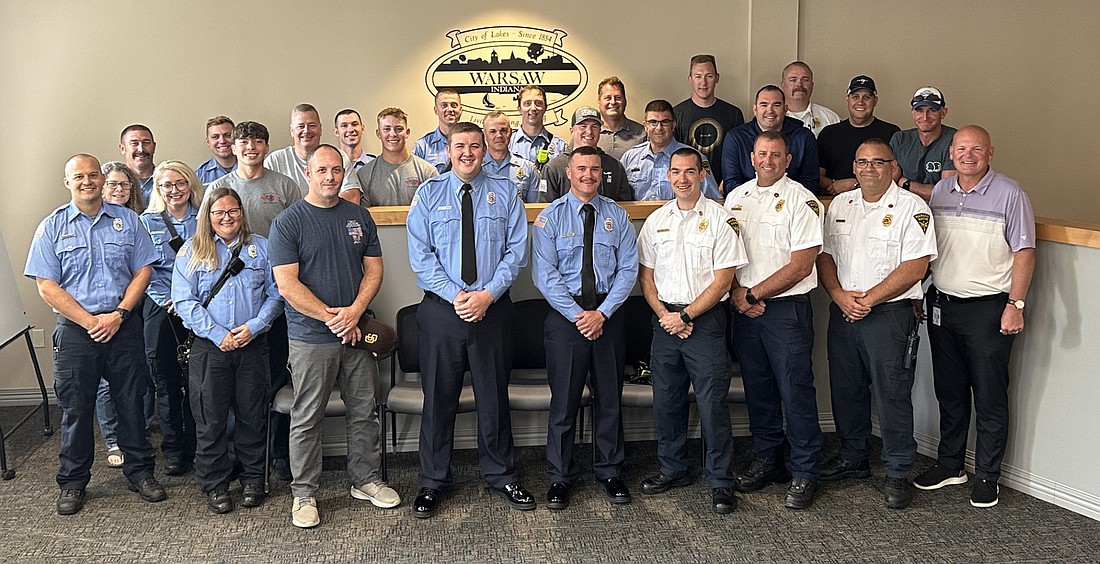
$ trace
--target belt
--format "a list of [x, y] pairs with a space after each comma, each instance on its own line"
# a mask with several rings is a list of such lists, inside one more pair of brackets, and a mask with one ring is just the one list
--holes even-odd
[[[607, 294], [595, 294], [596, 301], [595, 305], [591, 309], [597, 308], [607, 299]], [[583, 302], [583, 296], [571, 296], [577, 305], [583, 308], [588, 309]]]
[[876, 305], [871, 308], [871, 314], [882, 313], [903, 309], [912, 309], [912, 302], [908, 299], [903, 299], [901, 300], [897, 300]]
[[801, 295], [796, 295], [777, 297], [767, 298], [763, 299], [764, 303], [773, 302], [788, 302], [805, 303], [809, 301], [808, 294], [799, 294]]
[[937, 296], [942, 297], [948, 302], [962, 304], [998, 300], [1002, 300], [1007, 302], [1008, 294], [1003, 292], [991, 295], [965, 298], [951, 295], [935, 289]]
[[[74, 321], [67, 318], [60, 314], [56, 314], [56, 320], [57, 324], [75, 327], [82, 327], [81, 325]], [[110, 312], [106, 312], [92, 313], [93, 316], [102, 315], [108, 313], [113, 313], [114, 309]]]
[[671, 312], [680, 312], [684, 310], [689, 304], [671, 304], [663, 302], [662, 303], [667, 310]]
[[[426, 298], [444, 304], [451, 305], [453, 303], [434, 293], [435, 292], [426, 291], [424, 293]], [[503, 293], [495, 302], [499, 302], [510, 298], [510, 290]]]

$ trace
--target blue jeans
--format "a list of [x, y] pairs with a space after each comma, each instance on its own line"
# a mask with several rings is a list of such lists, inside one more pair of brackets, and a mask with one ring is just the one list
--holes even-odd
[[[107, 449], [109, 450], [117, 446], [118, 442], [117, 425], [118, 425], [117, 412], [113, 401], [110, 396], [109, 384], [106, 379], [101, 379], [98, 387], [96, 401], [96, 409], [98, 424]], [[144, 406], [147, 438], [152, 420], [155, 414], [155, 395], [151, 386], [144, 395]]]

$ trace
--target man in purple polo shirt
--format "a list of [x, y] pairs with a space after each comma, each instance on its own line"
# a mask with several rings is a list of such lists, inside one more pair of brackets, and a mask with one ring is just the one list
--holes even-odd
[[939, 258], [931, 263], [933, 287], [928, 295], [929, 334], [932, 355], [935, 389], [940, 411], [940, 440], [937, 463], [914, 480], [915, 487], [927, 491], [968, 481], [964, 467], [972, 400], [976, 416], [975, 482], [969, 503], [976, 507], [993, 507], [998, 501], [998, 481], [1009, 432], [1008, 364], [1013, 340], [1024, 327], [1023, 309], [1035, 262], [1035, 222], [1029, 198], [1015, 181], [992, 170], [989, 164], [995, 154], [988, 131], [972, 124], [956, 132], [949, 153], [958, 175], [940, 180], [933, 188], [930, 203], [936, 227]]

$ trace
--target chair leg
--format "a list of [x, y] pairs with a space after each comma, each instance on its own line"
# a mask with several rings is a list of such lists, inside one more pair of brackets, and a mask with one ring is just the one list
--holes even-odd
[[381, 477], [383, 482], [388, 482], [387, 461], [386, 432], [387, 427], [386, 422], [386, 406], [384, 403], [380, 405], [380, 427], [381, 437], [380, 444]]
[[273, 416], [273, 404], [269, 404], [268, 415], [268, 424], [266, 434], [265, 445], [264, 468], [264, 488], [265, 494], [269, 494], [270, 492], [271, 457], [271, 448]]

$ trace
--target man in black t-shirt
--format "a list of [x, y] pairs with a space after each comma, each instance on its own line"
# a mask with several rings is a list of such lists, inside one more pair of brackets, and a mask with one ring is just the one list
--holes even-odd
[[727, 132], [744, 123], [743, 111], [736, 106], [716, 97], [715, 88], [720, 78], [713, 55], [696, 55], [690, 60], [689, 83], [692, 87], [692, 96], [674, 107], [674, 115], [676, 122], [674, 137], [677, 141], [692, 146], [706, 157], [704, 167], [709, 163], [710, 171], [714, 171], [715, 177], [720, 179], [722, 168], [722, 143]]
[[846, 99], [849, 115], [848, 119], [829, 126], [822, 130], [817, 139], [819, 154], [820, 174], [819, 193], [835, 195], [854, 189], [856, 184], [852, 165], [856, 151], [863, 142], [873, 138], [878, 138], [888, 142], [893, 135], [901, 129], [897, 125], [875, 118], [873, 113], [878, 100], [876, 87], [873, 79], [865, 75], [858, 75], [850, 81]]

